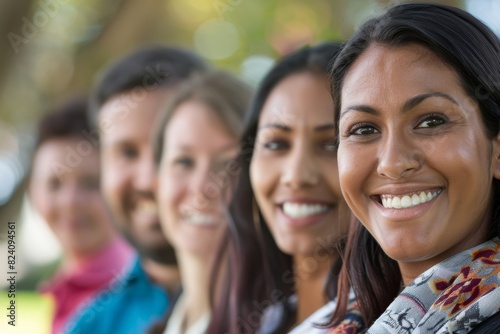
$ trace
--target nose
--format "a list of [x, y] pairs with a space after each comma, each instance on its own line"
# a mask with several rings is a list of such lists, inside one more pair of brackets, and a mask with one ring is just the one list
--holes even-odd
[[77, 211], [78, 206], [84, 205], [84, 197], [83, 190], [79, 188], [78, 184], [75, 182], [65, 182], [63, 189], [59, 194], [58, 201], [60, 209], [64, 212], [68, 213], [72, 213]]
[[144, 192], [153, 192], [155, 188], [157, 180], [156, 172], [154, 166], [152, 154], [146, 152], [140, 159], [137, 163], [137, 168], [135, 171], [136, 173], [134, 177], [134, 185], [136, 190]]
[[314, 163], [314, 157], [313, 157], [310, 149], [304, 144], [299, 144], [294, 147], [289, 157], [284, 164], [284, 169], [281, 178], [281, 182], [287, 186], [296, 189], [304, 187], [314, 186], [318, 183], [319, 177], [318, 170]]
[[395, 180], [406, 177], [419, 170], [423, 162], [423, 157], [422, 153], [414, 139], [408, 138], [404, 134], [398, 133], [392, 133], [394, 134], [389, 134], [383, 138], [379, 150], [379, 156], [378, 160], [377, 173], [381, 176]]
[[208, 163], [199, 166], [199, 167], [194, 176], [191, 188], [193, 192], [202, 196], [208, 200], [212, 200], [220, 196], [220, 194], [224, 185], [223, 183], [217, 182], [217, 178], [215, 172]]

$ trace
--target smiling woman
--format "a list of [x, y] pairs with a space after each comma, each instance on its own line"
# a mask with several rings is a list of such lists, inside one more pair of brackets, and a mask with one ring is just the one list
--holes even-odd
[[[500, 60], [500, 44], [497, 37], [472, 15], [445, 5], [397, 5], [380, 17], [367, 22], [353, 37], [339, 56], [333, 70], [333, 90], [339, 138], [339, 173], [342, 190], [348, 204], [360, 222], [350, 232], [341, 288], [345, 300], [350, 285], [356, 293], [365, 321], [372, 326], [368, 333], [454, 332], [460, 327], [460, 334], [481, 329], [477, 326], [491, 316], [490, 321], [497, 321], [500, 307], [500, 222], [499, 211], [500, 147]], [[339, 308], [334, 318], [340, 321], [345, 309]]]
[[245, 84], [228, 73], [215, 71], [193, 77], [172, 98], [159, 125], [156, 140], [155, 160], [158, 168], [158, 188], [157, 192], [160, 218], [165, 236], [174, 247], [179, 264], [183, 289], [174, 306], [163, 333], [168, 334], [194, 334], [205, 333], [211, 314], [210, 296], [219, 296], [222, 288], [218, 275], [214, 275], [212, 285], [211, 278], [212, 269], [216, 263], [224, 271], [226, 254], [217, 252], [225, 240], [227, 225], [225, 214], [226, 195], [229, 189], [229, 178], [237, 172], [232, 163], [238, 149], [238, 139], [242, 126], [244, 114], [251, 96], [251, 89]]
[[[231, 213], [229, 247], [230, 263], [227, 280], [230, 287], [226, 297], [217, 309], [209, 333], [312, 334], [326, 333], [329, 329], [323, 326], [336, 307], [336, 280], [341, 261], [338, 250], [347, 234], [350, 216], [350, 211], [341, 193], [338, 175], [332, 167], [337, 165], [336, 134], [331, 113], [333, 102], [329, 89], [328, 72], [330, 61], [340, 52], [340, 46], [335, 43], [325, 43], [314, 47], [305, 48], [280, 60], [266, 76], [260, 85], [250, 109], [241, 142], [241, 150], [237, 160], [241, 168], [233, 200], [230, 209]], [[352, 321], [348, 326], [351, 334], [362, 327], [361, 321]]]

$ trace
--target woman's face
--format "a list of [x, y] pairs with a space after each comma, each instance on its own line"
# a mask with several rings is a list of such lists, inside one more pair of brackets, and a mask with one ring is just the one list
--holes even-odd
[[214, 111], [203, 104], [193, 101], [188, 101], [180, 105], [174, 113], [165, 129], [164, 143], [159, 172], [158, 198], [160, 210], [160, 218], [165, 235], [173, 245], [178, 254], [182, 252], [202, 257], [213, 256], [221, 242], [227, 225], [223, 213], [223, 202], [222, 198], [227, 190], [230, 175], [234, 172], [230, 163], [236, 155], [238, 143], [236, 138], [230, 133]]
[[[29, 189], [30, 197], [35, 208], [42, 216], [61, 243], [66, 252], [79, 255], [87, 255], [100, 249], [108, 242], [114, 233], [109, 215], [99, 188], [99, 154], [95, 148], [87, 155], [76, 159], [75, 155], [84, 139], [52, 139], [43, 143], [35, 153]], [[87, 146], [93, 146], [88, 141]]]
[[262, 109], [259, 121], [254, 152], [250, 167], [251, 184], [261, 211], [280, 249], [286, 253], [293, 255], [313, 255], [322, 247], [329, 247], [334, 244], [347, 233], [350, 212], [341, 194], [337, 170], [337, 156], [333, 123], [333, 106], [326, 75], [301, 72], [287, 77], [272, 90]]
[[341, 108], [339, 128], [340, 144], [338, 153], [340, 181], [346, 200], [353, 211], [389, 256], [418, 274], [449, 256], [485, 241], [490, 217], [493, 178], [499, 178], [498, 157], [500, 153], [498, 141], [487, 138], [478, 106], [475, 100], [469, 97], [461, 86], [457, 73], [425, 48], [415, 45], [393, 48], [373, 44], [360, 56], [346, 75], [341, 95]]

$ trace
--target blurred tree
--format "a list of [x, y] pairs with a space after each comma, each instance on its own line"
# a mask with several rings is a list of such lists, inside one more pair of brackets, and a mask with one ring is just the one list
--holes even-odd
[[[27, 0], [9, 1], [5, 0], [0, 3], [0, 36], [5, 36], [6, 38], [0, 39], [0, 73], [4, 73], [9, 64], [14, 57], [15, 52], [13, 52], [10, 38], [16, 38], [8, 35], [20, 30], [23, 23], [22, 18], [28, 14], [33, 1], [31, 0]], [[0, 74], [0, 91], [3, 83], [2, 80], [4, 76]]]
[[[19, 141], [0, 151], [0, 163], [4, 152], [21, 155], [26, 152], [36, 119], [52, 105], [74, 93], [89, 90], [97, 71], [112, 60], [140, 46], [153, 43], [173, 44], [191, 48], [218, 66], [238, 72], [259, 73], [259, 67], [308, 44], [314, 44], [327, 39], [340, 40], [348, 39], [355, 29], [368, 17], [380, 13], [385, 6], [406, 1], [382, 0], [135, 0], [38, 0], [21, 0], [11, 1], [3, 0], [0, 4], [0, 34], [4, 37], [0, 43], [0, 129], [10, 128]], [[9, 216], [18, 209], [21, 196], [9, 203]], [[442, 0], [437, 2], [464, 7], [463, 0]], [[246, 63], [253, 56], [262, 57], [256, 62]], [[0, 203], [0, 219], [4, 219]], [[25, 163], [30, 159], [17, 159]]]

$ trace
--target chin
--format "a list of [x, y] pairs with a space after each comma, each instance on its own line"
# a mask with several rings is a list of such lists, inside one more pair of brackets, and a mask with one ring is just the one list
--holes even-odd
[[199, 258], [203, 258], [208, 259], [214, 257], [218, 251], [218, 246], [208, 246], [208, 245], [205, 247], [202, 245], [193, 246], [191, 247], [187, 247], [184, 249], [178, 251], [188, 253]]

